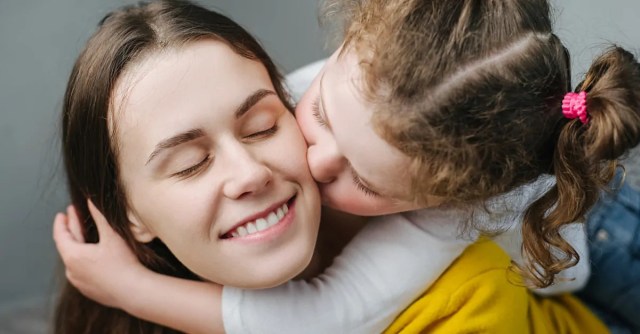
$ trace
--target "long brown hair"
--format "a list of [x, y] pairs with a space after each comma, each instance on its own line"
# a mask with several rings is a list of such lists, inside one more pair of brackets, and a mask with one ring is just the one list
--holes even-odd
[[353, 49], [360, 56], [364, 79], [362, 94], [377, 105], [371, 117], [378, 133], [413, 159], [414, 192], [418, 201], [425, 195], [441, 196], [455, 203], [484, 203], [490, 198], [531, 182], [545, 174], [555, 175], [557, 184], [526, 210], [522, 226], [524, 255], [530, 260], [525, 272], [536, 286], [544, 287], [553, 283], [555, 274], [575, 264], [579, 258], [576, 252], [559, 234], [564, 225], [581, 220], [598, 198], [599, 192], [612, 178], [617, 159], [640, 141], [640, 68], [634, 56], [620, 47], [611, 47], [593, 63], [584, 80], [574, 91], [587, 91], [588, 124], [565, 118], [561, 110], [563, 96], [571, 90], [569, 52], [553, 32], [549, 4], [546, 0], [441, 1], [429, 0], [386, 0], [330, 1], [326, 3], [327, 14], [340, 13], [344, 19], [344, 49]]
[[[224, 42], [241, 56], [261, 62], [266, 68], [278, 95], [290, 110], [289, 98], [282, 84], [282, 79], [274, 64], [260, 45], [250, 34], [229, 18], [186, 1], [166, 0], [124, 7], [107, 15], [100, 23], [99, 28], [89, 40], [76, 61], [69, 79], [62, 112], [62, 147], [71, 198], [83, 222], [83, 232], [87, 242], [98, 242], [98, 236], [96, 226], [89, 213], [86, 203], [87, 198], [91, 199], [108, 220], [112, 227], [124, 238], [143, 264], [152, 270], [163, 274], [190, 279], [198, 278], [181, 264], [161, 241], [157, 240], [147, 244], [138, 243], [132, 235], [127, 217], [127, 201], [122, 183], [119, 178], [117, 159], [117, 143], [108, 125], [109, 113], [113, 112], [111, 96], [118, 79], [127, 69], [144, 60], [149, 54], [169, 48], [176, 48], [197, 40], [210, 39]], [[135, 318], [122, 311], [102, 306], [84, 297], [65, 280], [55, 313], [54, 333], [76, 334], [85, 333], [172, 333], [174, 330]]]

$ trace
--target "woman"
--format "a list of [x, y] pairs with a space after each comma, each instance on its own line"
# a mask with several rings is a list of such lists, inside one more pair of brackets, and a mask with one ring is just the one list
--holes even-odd
[[[183, 2], [172, 2], [127, 9], [135, 16], [127, 16], [125, 11], [116, 12], [104, 19], [75, 64], [67, 88], [63, 110], [63, 150], [72, 200], [85, 222], [82, 237], [91, 243], [98, 240], [98, 232], [89, 215], [87, 197], [109, 218], [113, 227], [134, 251], [139, 261], [158, 273], [195, 280], [204, 280], [250, 288], [262, 288], [277, 285], [297, 275], [310, 261], [317, 235], [320, 205], [317, 188], [308, 171], [305, 157], [306, 146], [287, 103], [288, 99], [274, 65], [253, 37], [235, 23], [222, 15]], [[85, 298], [67, 284], [56, 312], [56, 333], [173, 332], [168, 329], [97, 304]], [[264, 216], [269, 218], [270, 232], [248, 242], [235, 243], [229, 239], [239, 225]], [[155, 15], [164, 23], [149, 31], [145, 22], [123, 19], [122, 14], [128, 18]], [[277, 216], [274, 222], [269, 216], [271, 211]]]

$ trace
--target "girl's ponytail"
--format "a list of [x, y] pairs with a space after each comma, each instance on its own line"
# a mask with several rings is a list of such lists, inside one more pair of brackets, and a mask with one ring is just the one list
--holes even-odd
[[583, 82], [576, 89], [587, 92], [587, 104], [590, 121], [584, 132], [584, 143], [585, 153], [593, 162], [601, 162], [614, 161], [626, 153], [640, 142], [640, 65], [631, 53], [619, 47], [612, 47], [596, 60], [589, 70]]
[[578, 85], [575, 93], [586, 92], [585, 104], [588, 117], [585, 122], [579, 118], [566, 120], [560, 131], [553, 158], [553, 169], [557, 183], [547, 194], [533, 204], [524, 215], [523, 235], [541, 235], [548, 247], [541, 247], [535, 238], [524, 238], [524, 251], [536, 266], [529, 269], [535, 285], [543, 287], [553, 284], [555, 274], [577, 263], [579, 258], [577, 253], [560, 235], [561, 226], [582, 220], [588, 211], [599, 198], [600, 192], [613, 178], [618, 159], [640, 143], [640, 65], [632, 54], [619, 47], [611, 47], [595, 61], [586, 75], [585, 80]]

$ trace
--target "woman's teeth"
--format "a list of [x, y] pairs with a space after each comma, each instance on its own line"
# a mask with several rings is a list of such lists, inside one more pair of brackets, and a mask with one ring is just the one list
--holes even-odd
[[264, 230], [272, 226], [277, 224], [285, 216], [288, 211], [288, 206], [286, 203], [277, 209], [271, 212], [265, 217], [256, 219], [255, 221], [249, 222], [237, 228], [231, 232], [231, 237], [242, 237], [253, 234]]

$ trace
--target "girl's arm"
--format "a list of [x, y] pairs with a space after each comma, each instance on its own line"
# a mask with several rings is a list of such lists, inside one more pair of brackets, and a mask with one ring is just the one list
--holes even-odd
[[393, 215], [373, 218], [354, 238], [323, 274], [307, 281], [291, 281], [276, 288], [261, 290], [246, 290], [225, 286], [223, 294], [223, 316], [227, 333], [380, 333], [391, 323], [396, 316], [437, 279], [440, 275], [462, 252], [471, 241], [458, 238], [457, 225], [459, 218], [437, 209], [421, 210], [419, 215]]
[[182, 279], [155, 273], [142, 265], [120, 236], [116, 234], [99, 211], [89, 201], [89, 208], [99, 230], [100, 242], [96, 244], [85, 243], [81, 231], [81, 225], [73, 207], [67, 208], [67, 215], [59, 214], [55, 217], [53, 235], [57, 248], [66, 267], [66, 275], [69, 281], [87, 297], [107, 306], [122, 309], [136, 317], [189, 333], [224, 333], [221, 315], [221, 297], [222, 287], [216, 284]]
[[[430, 285], [471, 242], [458, 239], [456, 219], [439, 210], [426, 210], [414, 220], [412, 215], [396, 215], [374, 218], [345, 248], [343, 252], [323, 274], [310, 280], [292, 281], [276, 288], [261, 290], [245, 290], [225, 286], [221, 296], [219, 287], [205, 283], [182, 280], [155, 274], [140, 265], [130, 252], [122, 255], [126, 245], [110, 228], [96, 209], [91, 212], [99, 223], [101, 243], [89, 245], [73, 238], [60, 215], [56, 220], [56, 243], [68, 269], [70, 281], [88, 296], [108, 305], [121, 308], [138, 317], [188, 332], [266, 333], [365, 333], [382, 332], [396, 316]], [[78, 219], [70, 213], [70, 226]]]
[[188, 333], [225, 333], [221, 316], [222, 286], [208, 282], [201, 282], [177, 278], [145, 270], [146, 273], [133, 280], [122, 304], [125, 311], [137, 317]]

